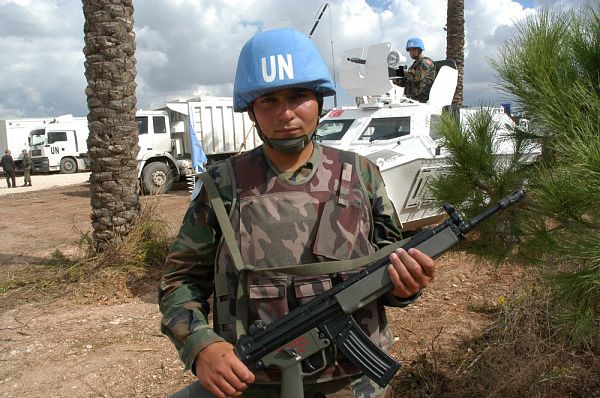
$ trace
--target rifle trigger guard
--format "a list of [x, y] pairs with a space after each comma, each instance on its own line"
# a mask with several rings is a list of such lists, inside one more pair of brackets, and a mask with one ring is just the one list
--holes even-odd
[[[328, 363], [326, 355], [325, 350], [321, 350], [318, 354], [320, 354], [322, 359], [322, 365], [318, 367], [314, 366], [310, 359], [312, 357], [306, 358], [306, 359], [302, 361], [302, 367], [303, 373], [302, 371], [303, 376], [309, 376], [314, 374], [324, 369], [328, 366]], [[306, 367], [309, 372], [303, 372]]]

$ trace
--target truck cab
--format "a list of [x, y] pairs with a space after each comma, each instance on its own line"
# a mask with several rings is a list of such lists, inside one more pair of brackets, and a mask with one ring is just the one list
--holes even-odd
[[137, 156], [138, 166], [138, 175], [142, 189], [146, 193], [154, 194], [169, 191], [174, 183], [191, 168], [191, 163], [184, 158], [183, 147], [180, 136], [173, 132], [168, 112], [162, 110], [146, 111], [141, 110], [136, 113], [136, 120], [138, 131], [138, 144], [140, 148]]
[[149, 111], [139, 111], [135, 114], [138, 125], [140, 151], [137, 158], [139, 177], [143, 191], [147, 193], [157, 193], [169, 191], [175, 181], [186, 179], [193, 185], [195, 177], [200, 169], [193, 167], [193, 153], [198, 151], [198, 147], [203, 152], [207, 163], [227, 158], [260, 145], [261, 141], [256, 132], [251, 121], [247, 115], [233, 112], [233, 99], [229, 97], [199, 97], [190, 99], [168, 102], [162, 107]]
[[57, 171], [66, 174], [89, 168], [89, 159], [87, 155], [87, 138], [89, 133], [87, 118], [75, 118], [71, 115], [66, 115], [56, 118], [42, 128], [32, 130], [29, 136], [29, 143], [32, 162], [32, 171], [37, 172], [48, 172]]

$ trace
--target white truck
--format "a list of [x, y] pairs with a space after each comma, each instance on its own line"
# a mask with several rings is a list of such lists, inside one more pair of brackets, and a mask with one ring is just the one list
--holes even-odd
[[[175, 182], [194, 175], [197, 171], [192, 168], [192, 133], [196, 137], [208, 159], [208, 163], [254, 148], [261, 143], [247, 114], [233, 113], [233, 102], [231, 97], [200, 97], [187, 100], [170, 102], [154, 110], [139, 110], [136, 115], [139, 151], [137, 156], [140, 185], [145, 193], [168, 192]], [[68, 173], [89, 169], [89, 159], [87, 153], [87, 139], [89, 134], [87, 118], [66, 115], [57, 118], [43, 128], [35, 129], [30, 135], [33, 171], [40, 172], [58, 171]]]
[[66, 174], [89, 168], [89, 162], [87, 144], [87, 138], [89, 134], [87, 118], [83, 117], [73, 117], [73, 115], [63, 115], [54, 119], [41, 128], [30, 131], [30, 148], [33, 172], [46, 172], [59, 171]]
[[231, 97], [201, 97], [188, 100], [169, 102], [153, 111], [138, 111], [136, 115], [139, 135], [138, 171], [141, 185], [146, 193], [167, 192], [174, 182], [194, 175], [197, 171], [192, 168], [192, 138], [194, 134], [208, 159], [208, 163], [234, 155], [240, 152], [254, 148], [261, 143], [247, 114], [233, 113], [233, 102]]
[[7, 149], [11, 150], [13, 158], [14, 159], [18, 169], [21, 168], [22, 152], [23, 149], [29, 150], [29, 135], [32, 130], [43, 128], [48, 123], [52, 121], [53, 117], [44, 117], [40, 118], [21, 118], [0, 120], [0, 147], [1, 155], [4, 155], [4, 151]]

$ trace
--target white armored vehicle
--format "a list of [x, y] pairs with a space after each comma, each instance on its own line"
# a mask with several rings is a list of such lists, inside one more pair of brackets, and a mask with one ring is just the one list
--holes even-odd
[[[391, 80], [398, 65], [386, 62], [398, 60], [398, 54], [390, 51], [390, 43], [383, 43], [369, 47], [366, 51], [361, 48], [344, 52], [340, 75], [341, 84], [350, 95], [355, 96], [359, 105], [355, 107], [332, 109], [322, 118], [315, 136], [322, 144], [360, 153], [375, 163], [381, 171], [388, 193], [396, 208], [404, 231], [412, 231], [439, 221], [445, 214], [441, 208], [434, 205], [427, 189], [427, 183], [431, 177], [444, 172], [446, 165], [446, 151], [442, 148], [433, 128], [445, 107], [450, 105], [455, 91], [458, 73], [452, 61], [436, 61], [436, 76], [427, 103], [420, 103], [403, 96], [403, 89], [392, 84]], [[501, 127], [514, 122], [499, 108], [493, 118]], [[511, 145], [498, 145], [499, 151], [511, 151]], [[461, 118], [472, 110], [460, 109]]]

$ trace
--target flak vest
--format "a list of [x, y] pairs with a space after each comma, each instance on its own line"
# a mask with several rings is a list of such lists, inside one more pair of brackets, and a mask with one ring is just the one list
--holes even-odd
[[[290, 182], [280, 177], [265, 158], [261, 147], [224, 162], [219, 173], [226, 172], [232, 174], [230, 180], [235, 182], [232, 205], [228, 215], [239, 250], [234, 251], [251, 270], [245, 274], [236, 268], [226, 239], [221, 240], [216, 257], [214, 307], [214, 327], [218, 334], [233, 344], [238, 334], [272, 322], [358, 271], [337, 272], [330, 274], [318, 275], [323, 271], [289, 272], [281, 271], [287, 266], [302, 271], [304, 264], [335, 260], [351, 260], [374, 253], [376, 248], [370, 241], [373, 225], [370, 202], [358, 169], [358, 155], [322, 146], [316, 146], [321, 153], [309, 177], [301, 183]], [[391, 343], [384, 306], [375, 301], [353, 314], [357, 322], [376, 344], [387, 349]], [[359, 374], [358, 368], [334, 352], [333, 346], [328, 360], [331, 365], [304, 380], [319, 382]], [[277, 369], [256, 372], [256, 383], [277, 382], [281, 378]]]

